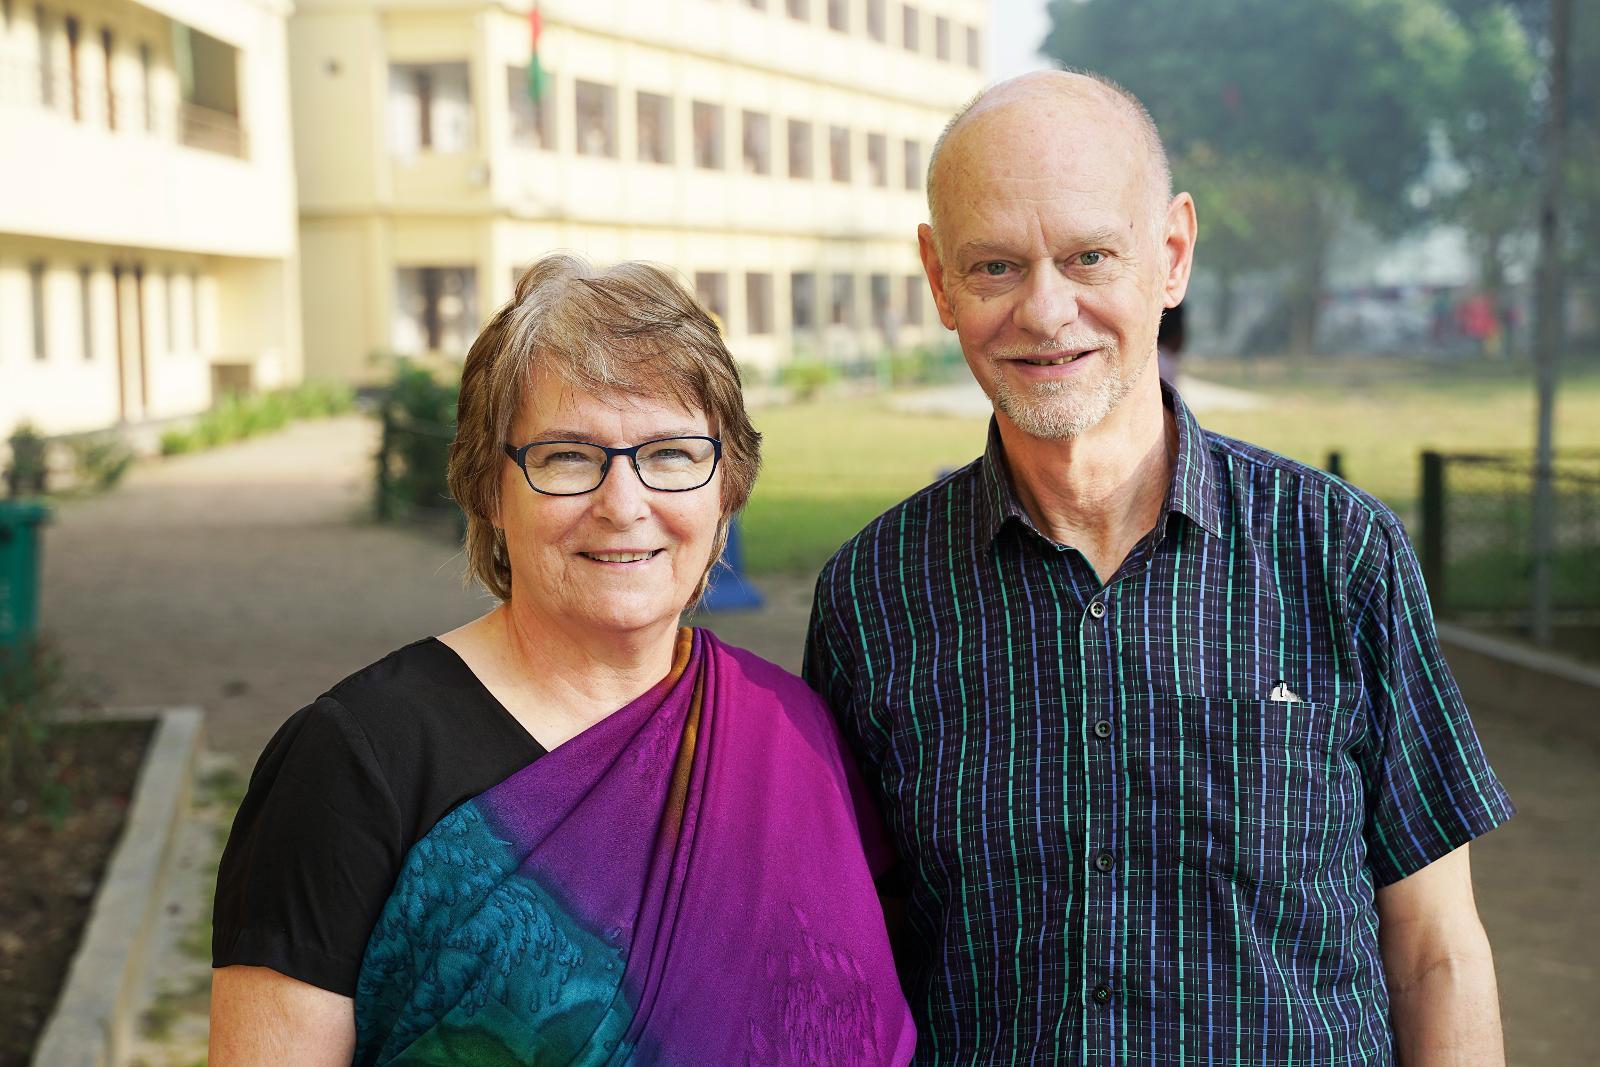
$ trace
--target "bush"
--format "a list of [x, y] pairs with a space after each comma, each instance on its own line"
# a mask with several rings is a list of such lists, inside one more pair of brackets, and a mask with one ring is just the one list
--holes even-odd
[[108, 490], [119, 482], [134, 460], [134, 452], [118, 434], [106, 434], [69, 440], [68, 446], [73, 456], [75, 472], [79, 485], [92, 490]]
[[320, 418], [351, 411], [354, 406], [354, 393], [348, 387], [331, 383], [309, 382], [291, 389], [253, 395], [227, 394], [210, 410], [198, 416], [189, 428], [168, 430], [161, 435], [160, 444], [162, 455], [174, 455], [214, 447], [279, 429], [296, 419]]
[[11, 458], [6, 474], [9, 496], [16, 497], [26, 494], [41, 495], [45, 492], [48, 472], [47, 461], [48, 442], [28, 422], [18, 425], [9, 439]]
[[440, 379], [427, 370], [403, 358], [396, 363], [395, 374], [379, 405], [385, 430], [377, 463], [378, 495], [377, 506], [380, 517], [409, 514], [419, 509], [436, 509], [450, 505], [447, 481], [448, 452], [454, 433], [459, 381]]
[[58, 658], [36, 643], [13, 647], [0, 646], [0, 803], [9, 808], [17, 801], [43, 801], [49, 806], [51, 787], [56, 786], [43, 750], [51, 732], [50, 718], [60, 694], [61, 672]]
[[784, 367], [780, 373], [780, 382], [789, 389], [797, 400], [805, 401], [815, 398], [823, 389], [837, 381], [840, 373], [837, 367], [831, 364], [812, 360], [797, 360]]

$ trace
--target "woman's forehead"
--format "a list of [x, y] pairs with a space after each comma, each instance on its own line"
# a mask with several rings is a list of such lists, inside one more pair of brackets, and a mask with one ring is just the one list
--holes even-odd
[[548, 375], [536, 375], [526, 391], [516, 422], [527, 430], [558, 428], [580, 428], [590, 432], [626, 432], [641, 429], [694, 432], [705, 432], [710, 418], [700, 406], [689, 406], [673, 396], [653, 395], [622, 389], [587, 389]]

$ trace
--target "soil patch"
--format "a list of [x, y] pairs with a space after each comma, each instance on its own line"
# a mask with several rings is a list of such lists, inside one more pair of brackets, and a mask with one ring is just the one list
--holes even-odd
[[64, 982], [107, 861], [119, 838], [153, 722], [87, 722], [60, 725], [44, 746], [53, 786], [39, 803], [14, 805], [0, 824], [0, 968], [0, 1067], [25, 1067]]

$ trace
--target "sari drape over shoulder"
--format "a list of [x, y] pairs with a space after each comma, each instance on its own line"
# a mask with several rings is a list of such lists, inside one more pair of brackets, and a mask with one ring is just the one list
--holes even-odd
[[904, 1065], [910, 1060], [915, 1031], [896, 977], [867, 855], [887, 862], [885, 838], [821, 701], [791, 675], [700, 630], [684, 630], [672, 673], [642, 697], [445, 816], [410, 852], [368, 944], [355, 997], [359, 1065], [629, 1064], [692, 1067]]

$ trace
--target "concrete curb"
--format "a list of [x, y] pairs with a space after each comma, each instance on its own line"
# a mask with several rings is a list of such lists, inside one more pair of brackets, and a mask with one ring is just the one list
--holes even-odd
[[1438, 624], [1440, 642], [1453, 671], [1464, 687], [1481, 686], [1507, 693], [1520, 718], [1566, 740], [1585, 744], [1600, 752], [1600, 670], [1541, 650], [1449, 624]]
[[201, 738], [202, 714], [195, 708], [162, 710], [148, 747], [123, 832], [107, 866], [63, 991], [33, 1053], [33, 1067], [120, 1067], [133, 1032], [145, 951], [158, 917], [162, 885], [167, 875], [176, 829], [189, 800]]

